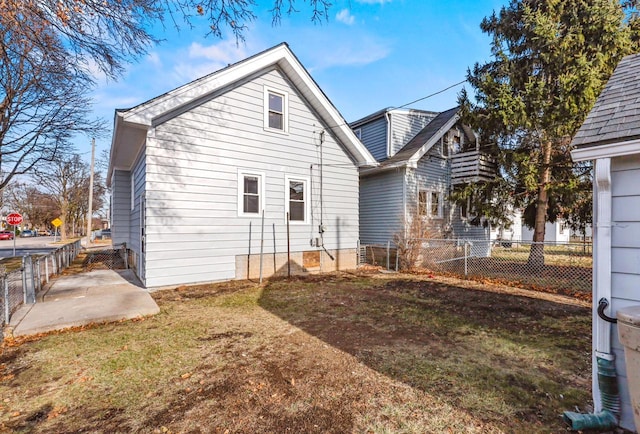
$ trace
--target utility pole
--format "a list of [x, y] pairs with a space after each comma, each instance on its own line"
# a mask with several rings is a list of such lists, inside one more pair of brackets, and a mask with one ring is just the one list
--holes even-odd
[[90, 171], [89, 194], [88, 202], [87, 221], [86, 245], [87, 249], [90, 246], [91, 240], [92, 216], [93, 212], [92, 205], [93, 193], [94, 173], [95, 151], [95, 137], [92, 140], [92, 147], [91, 160]]

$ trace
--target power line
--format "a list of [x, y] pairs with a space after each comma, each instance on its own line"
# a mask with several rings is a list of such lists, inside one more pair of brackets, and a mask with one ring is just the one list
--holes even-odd
[[[389, 109], [397, 109], [404, 108], [408, 106], [435, 96], [462, 84], [466, 82], [466, 79], [453, 84], [448, 86], [431, 94], [425, 96], [418, 99], [402, 105], [395, 107], [389, 107]], [[329, 128], [334, 128], [344, 126], [350, 126], [349, 122], [339, 124], [326, 126]]]
[[466, 82], [467, 81], [466, 79], [451, 85], [443, 89], [426, 96], [418, 99], [397, 107], [395, 107], [396, 109], [401, 108], [403, 108], [429, 98], [444, 92], [452, 88], [460, 85]]

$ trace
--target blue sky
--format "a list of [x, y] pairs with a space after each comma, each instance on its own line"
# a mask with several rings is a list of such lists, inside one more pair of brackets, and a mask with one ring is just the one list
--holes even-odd
[[[491, 39], [478, 28], [482, 18], [498, 10], [504, 1], [480, 1], [466, 0], [453, 2], [425, 0], [336, 0], [329, 12], [330, 19], [320, 25], [312, 23], [306, 2], [297, 1], [300, 12], [288, 17], [284, 16], [281, 25], [272, 27], [270, 11], [273, 0], [259, 0], [255, 11], [258, 16], [245, 33], [246, 41], [238, 44], [233, 36], [222, 38], [206, 37], [206, 21], [195, 22], [197, 28], [177, 31], [166, 22], [166, 29], [159, 25], [153, 34], [164, 42], [151, 48], [148, 55], [129, 65], [124, 75], [117, 81], [108, 81], [99, 76], [94, 95], [96, 116], [105, 119], [111, 129], [115, 109], [132, 107], [167, 91], [285, 41], [347, 121], [351, 122], [385, 107], [397, 107], [441, 90], [464, 79], [468, 68], [475, 63], [489, 60]], [[457, 95], [462, 85], [416, 104], [412, 108], [442, 111], [455, 106]], [[97, 154], [110, 147], [110, 136], [97, 139]], [[79, 151], [86, 155], [90, 148], [89, 139], [81, 138], [76, 143]]]

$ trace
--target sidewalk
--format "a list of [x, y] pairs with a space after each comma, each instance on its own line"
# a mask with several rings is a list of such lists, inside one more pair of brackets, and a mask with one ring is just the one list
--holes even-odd
[[116, 321], [152, 315], [159, 313], [159, 308], [151, 296], [142, 288], [131, 270], [97, 270], [68, 276], [61, 276], [52, 281], [48, 289], [39, 294], [36, 304], [23, 305], [13, 314], [8, 330], [15, 337], [35, 334], [95, 323]]

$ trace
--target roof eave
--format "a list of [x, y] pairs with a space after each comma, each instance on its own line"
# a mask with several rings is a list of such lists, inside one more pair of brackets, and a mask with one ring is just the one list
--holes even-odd
[[286, 44], [281, 44], [275, 47], [208, 76], [203, 79], [196, 80], [122, 113], [122, 120], [130, 124], [148, 128], [152, 126], [155, 119], [166, 115], [188, 105], [193, 101], [226, 86], [231, 85], [258, 71], [277, 65], [287, 74], [293, 75], [292, 80], [296, 87], [302, 87], [301, 91], [313, 107], [344, 145], [346, 151], [350, 153], [358, 166], [377, 166], [377, 162], [366, 148], [357, 138], [342, 116], [337, 110], [291, 51]]
[[588, 146], [580, 146], [575, 148], [571, 151], [571, 155], [574, 162], [578, 162], [591, 160], [595, 160], [603, 158], [612, 158], [636, 154], [640, 154], [640, 139], [634, 139], [632, 140], [628, 140], [605, 144], [599, 144], [595, 143]]
[[460, 118], [460, 115], [457, 113], [449, 119], [443, 126], [439, 128], [437, 132], [420, 148], [407, 160], [409, 164], [413, 165], [417, 165], [418, 162], [431, 148], [447, 131], [453, 127]]
[[367, 175], [384, 172], [389, 170], [396, 169], [404, 167], [411, 167], [415, 168], [416, 166], [406, 161], [398, 162], [388, 165], [380, 164], [376, 167], [368, 167], [360, 169], [360, 175]]

